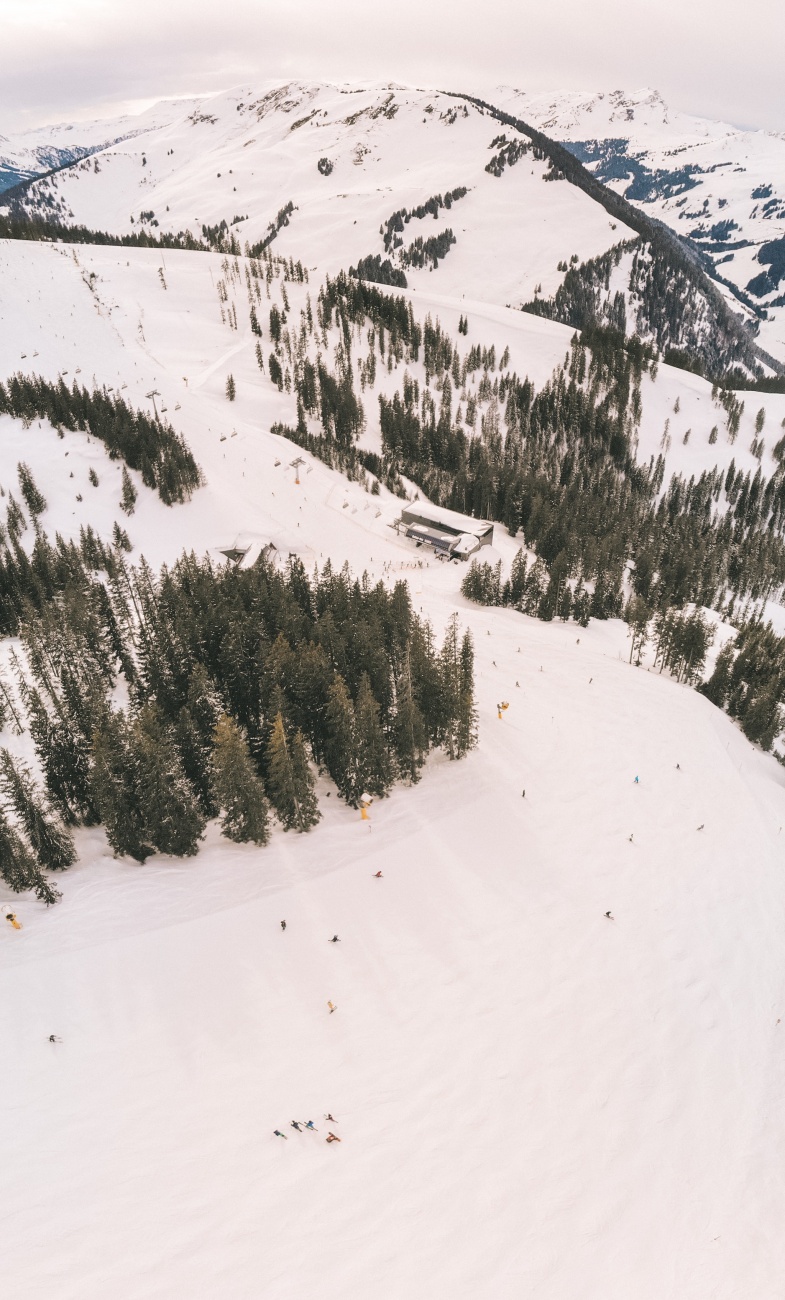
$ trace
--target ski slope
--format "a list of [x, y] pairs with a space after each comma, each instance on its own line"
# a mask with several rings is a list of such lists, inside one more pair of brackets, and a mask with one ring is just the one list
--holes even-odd
[[[390, 528], [402, 502], [350, 482], [269, 430], [273, 422], [296, 423], [295, 400], [258, 369], [242, 270], [231, 279], [219, 254], [0, 242], [0, 378], [18, 370], [108, 387], [147, 410], [155, 400], [192, 449], [207, 479], [188, 504], [169, 509], [132, 474], [140, 496], [130, 519], [119, 513], [121, 466], [88, 436], [0, 417], [0, 486], [18, 496], [16, 464], [24, 459], [48, 502], [41, 528], [74, 539], [89, 523], [106, 540], [116, 520], [152, 566], [237, 545], [341, 565], [387, 582], [402, 577], [439, 638], [452, 611], [475, 633], [480, 747], [460, 764], [433, 756], [416, 788], [397, 787], [363, 822], [320, 780], [321, 824], [307, 837], [277, 832], [263, 851], [222, 840], [214, 823], [195, 859], [114, 860], [100, 829], [78, 831], [79, 863], [58, 881], [64, 897], [54, 909], [0, 887], [23, 929], [0, 928], [0, 1093], [5, 1101], [0, 1186], [5, 1293], [15, 1300], [304, 1300], [372, 1296], [376, 1300], [781, 1300], [785, 1198], [785, 884], [782, 871], [785, 772], [703, 697], [645, 665], [632, 667], [623, 623], [546, 623], [468, 604], [458, 592], [465, 569], [426, 558]], [[432, 228], [452, 224], [460, 241], [435, 273], [413, 272], [407, 292], [419, 320], [438, 317], [461, 346], [510, 347], [510, 368], [541, 386], [564, 361], [573, 331], [508, 307], [511, 266], [522, 293], [572, 253], [601, 249], [606, 230], [583, 221], [585, 196], [565, 185], [542, 185], [525, 159], [499, 180], [484, 174], [490, 122], [428, 118], [427, 130], [465, 132], [472, 145], [436, 183], [429, 153], [407, 160], [401, 132], [395, 167], [415, 166], [410, 201], [463, 182], [475, 188]], [[638, 458], [666, 455], [666, 478], [731, 463], [754, 472], [754, 411], [765, 408], [763, 473], [771, 475], [785, 395], [750, 393], [735, 445], [703, 379], [661, 364], [655, 382], [644, 376]], [[323, 136], [303, 148], [304, 199], [272, 249], [313, 267], [308, 285], [287, 284], [293, 329], [324, 274], [367, 252], [402, 191], [376, 193], [362, 167], [326, 178], [315, 170]], [[107, 173], [123, 159], [80, 174], [78, 220], [109, 224]], [[376, 386], [363, 392], [366, 448], [379, 449], [378, 395], [400, 389], [403, 369], [379, 367]], [[409, 99], [396, 116], [360, 119], [371, 143], [416, 111]], [[295, 194], [271, 139], [259, 153], [282, 170], [267, 207]], [[498, 524], [488, 560], [509, 565], [520, 543]], [[239, 328], [223, 321], [216, 285], [225, 277]], [[194, 205], [194, 170], [172, 215], [173, 229]], [[269, 305], [282, 302], [278, 279], [260, 309], [267, 357]], [[356, 233], [339, 196], [352, 176], [351, 211], [365, 213]], [[0, 743], [29, 758], [29, 739], [5, 732]], [[175, 126], [195, 133], [231, 127], [219, 120]], [[318, 1134], [292, 1130], [290, 1120], [314, 1120]], [[200, 197], [226, 215], [209, 186]]]
[[[144, 867], [111, 861], [99, 832], [81, 833], [82, 863], [63, 880], [64, 900], [52, 913], [24, 899], [18, 906], [23, 931], [4, 930], [0, 1052], [7, 1119], [0, 1187], [8, 1242], [4, 1285], [15, 1300], [195, 1297], [451, 1297], [724, 1300], [745, 1295], [774, 1300], [781, 1288], [785, 1137], [781, 1101], [785, 1080], [782, 840], [783, 774], [773, 758], [756, 753], [727, 719], [693, 691], [627, 664], [623, 627], [545, 625], [511, 613], [462, 608], [453, 569], [417, 573], [414, 589], [438, 621], [455, 606], [477, 635], [481, 748], [463, 764], [431, 763], [419, 785], [374, 806], [370, 825], [320, 790], [325, 820], [315, 833], [297, 840], [279, 833], [265, 851], [234, 847], [216, 837], [189, 863], [154, 859]], [[294, 1132], [291, 1119], [314, 1120], [318, 1134]], [[502, 723], [494, 711], [500, 695], [512, 701]]]

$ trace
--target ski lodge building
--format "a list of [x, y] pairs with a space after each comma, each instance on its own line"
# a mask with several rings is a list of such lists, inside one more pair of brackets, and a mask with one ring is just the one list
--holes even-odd
[[403, 509], [400, 517], [391, 525], [419, 546], [428, 545], [440, 556], [465, 560], [481, 548], [493, 545], [493, 526], [491, 522], [460, 515], [452, 511], [417, 500]]

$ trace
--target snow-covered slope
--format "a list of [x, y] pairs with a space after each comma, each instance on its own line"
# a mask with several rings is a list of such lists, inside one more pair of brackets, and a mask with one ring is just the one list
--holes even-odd
[[493, 97], [500, 107], [568, 145], [604, 183], [693, 241], [711, 258], [719, 274], [768, 310], [769, 319], [761, 324], [760, 343], [775, 355], [782, 355], [785, 342], [785, 307], [774, 275], [765, 283], [760, 279], [772, 264], [763, 247], [785, 238], [785, 140], [774, 132], [746, 130], [676, 112], [654, 91], [591, 93], [569, 92], [531, 92], [502, 86]]
[[116, 119], [74, 123], [63, 123], [16, 133], [10, 136], [0, 135], [0, 193], [13, 186], [47, 172], [69, 166], [109, 146], [162, 127], [193, 105], [186, 100], [162, 102], [141, 114]]
[[[581, 260], [597, 255], [632, 232], [611, 226], [607, 213], [571, 185], [542, 185], [547, 166], [528, 157], [509, 169], [501, 181], [485, 172], [499, 128], [494, 120], [446, 95], [391, 86], [356, 89], [295, 83], [261, 91], [241, 89], [184, 107], [174, 120], [39, 183], [30, 192], [31, 205], [93, 228], [122, 234], [143, 228], [158, 234], [231, 222], [241, 246], [263, 238], [283, 207], [294, 203], [294, 212], [276, 240], [276, 252], [298, 256], [306, 249], [321, 273], [346, 269], [364, 256], [382, 251], [380, 228], [399, 207], [415, 208], [432, 196], [466, 186], [470, 193], [448, 210], [411, 222], [406, 234], [428, 237], [452, 227], [458, 242], [439, 266], [439, 288], [503, 304], [527, 301], [541, 279], [543, 293], [552, 292], [561, 280], [555, 264], [576, 252]], [[319, 159], [326, 159], [333, 169], [326, 175], [318, 171]], [[413, 283], [430, 273], [427, 269], [409, 273]]]

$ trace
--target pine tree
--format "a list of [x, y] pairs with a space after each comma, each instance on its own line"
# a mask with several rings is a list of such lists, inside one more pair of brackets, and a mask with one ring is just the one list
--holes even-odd
[[226, 385], [226, 394], [227, 398], [230, 402], [234, 402], [236, 395], [236, 384], [233, 375], [230, 374], [227, 378]]
[[408, 651], [398, 687], [396, 711], [393, 722], [393, 743], [395, 759], [400, 775], [412, 783], [419, 781], [421, 769], [427, 749], [427, 734], [424, 720], [414, 695], [409, 655]]
[[46, 510], [47, 504], [45, 499], [35, 483], [30, 468], [25, 463], [20, 462], [17, 467], [19, 481], [21, 492], [31, 514], [35, 518]]
[[88, 825], [95, 824], [98, 818], [91, 794], [89, 778], [90, 746], [88, 740], [59, 700], [56, 705], [47, 705], [39, 692], [25, 683], [22, 693], [27, 710], [30, 729], [50, 799], [67, 825], [76, 825], [81, 821]]
[[5, 883], [15, 892], [21, 892], [33, 888], [39, 876], [40, 872], [32, 851], [9, 821], [4, 811], [0, 808], [0, 872]]
[[294, 828], [301, 832], [307, 831], [321, 819], [314, 791], [314, 779], [308, 763], [302, 734], [299, 730], [288, 740], [282, 714], [278, 711], [267, 748], [267, 787], [272, 805], [285, 830]]
[[194, 791], [205, 816], [211, 818], [219, 815], [213, 789], [211, 760], [213, 734], [221, 711], [217, 694], [203, 666], [196, 665], [189, 680], [187, 702], [180, 710], [174, 724], [174, 737], [184, 772]]
[[140, 786], [138, 760], [129, 725], [124, 714], [108, 711], [93, 737], [90, 781], [92, 796], [105, 829], [108, 841], [116, 856], [128, 856], [143, 863], [154, 850], [147, 831]]
[[133, 731], [139, 766], [139, 791], [148, 835], [152, 844], [160, 852], [176, 856], [193, 856], [204, 833], [205, 819], [194, 790], [185, 776], [172, 732], [155, 705], [146, 704], [134, 724]]
[[462, 640], [460, 652], [459, 691], [455, 752], [456, 758], [461, 758], [470, 750], [476, 747], [478, 741], [477, 722], [477, 712], [474, 694], [474, 650], [471, 632], [467, 630]]
[[724, 645], [717, 656], [714, 670], [711, 677], [698, 689], [719, 708], [724, 708], [731, 685], [731, 676], [735, 653], [732, 639]]
[[357, 790], [357, 761], [354, 706], [343, 678], [337, 673], [329, 690], [326, 717], [327, 738], [325, 748], [325, 758], [329, 772], [335, 783], [341, 796], [352, 806], [357, 806], [358, 797], [362, 792]]
[[122, 475], [122, 487], [120, 507], [130, 517], [134, 511], [137, 498], [137, 491], [129, 474], [127, 466], [123, 464]]
[[61, 822], [45, 806], [43, 799], [37, 791], [30, 770], [20, 765], [16, 766], [7, 750], [1, 750], [0, 755], [0, 784], [8, 801], [15, 812], [41, 867], [50, 870], [65, 870], [77, 860], [72, 836]]
[[213, 779], [216, 802], [222, 810], [221, 822], [223, 834], [234, 842], [252, 842], [262, 846], [269, 840], [268, 818], [269, 814], [263, 785], [256, 772], [245, 740], [238, 726], [227, 714], [221, 714], [214, 732]]
[[355, 707], [355, 733], [357, 760], [355, 779], [358, 799], [365, 791], [377, 797], [385, 796], [392, 783], [392, 766], [380, 720], [380, 707], [372, 692], [370, 681], [367, 673], [363, 673], [360, 680]]

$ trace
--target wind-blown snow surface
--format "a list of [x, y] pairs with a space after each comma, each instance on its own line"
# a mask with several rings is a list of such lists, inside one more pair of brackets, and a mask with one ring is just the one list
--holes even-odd
[[[630, 664], [623, 624], [544, 624], [507, 611], [471, 607], [459, 595], [462, 566], [418, 565], [420, 554], [388, 528], [401, 502], [347, 482], [308, 455], [297, 486], [291, 444], [267, 432], [274, 419], [295, 423], [294, 400], [258, 371], [242, 278], [234, 285], [239, 329], [222, 324], [216, 284], [226, 273], [217, 254], [1, 243], [0, 375], [20, 370], [112, 387], [138, 405], [153, 388], [208, 478], [188, 505], [168, 509], [143, 486], [132, 518], [119, 514], [120, 466], [85, 435], [1, 419], [2, 487], [16, 493], [16, 462], [26, 460], [49, 503], [41, 527], [69, 538], [91, 523], [106, 540], [116, 519], [155, 566], [181, 553], [274, 541], [282, 553], [410, 581], [413, 603], [441, 630], [453, 609], [475, 633], [481, 746], [462, 764], [432, 759], [420, 784], [374, 804], [370, 828], [320, 783], [321, 825], [307, 837], [277, 832], [265, 850], [229, 845], [212, 826], [200, 855], [186, 862], [156, 857], [143, 866], [112, 860], [101, 831], [79, 831], [80, 864], [58, 880], [64, 898], [53, 910], [2, 889], [24, 926], [0, 929], [0, 1093], [4, 1101], [0, 1210], [4, 1233], [4, 1292], [16, 1300], [331, 1299], [370, 1295], [376, 1300], [565, 1300], [780, 1300], [785, 1253], [780, 1233], [785, 1205], [785, 978], [783, 844], [785, 773], [696, 692]], [[750, 400], [736, 444], [707, 442], [719, 414], [702, 379], [661, 365], [656, 383], [644, 381], [640, 456], [656, 455], [669, 417], [668, 475], [727, 463], [754, 469]], [[449, 263], [409, 292], [420, 320], [430, 310], [456, 335], [459, 313], [470, 319], [465, 345], [510, 346], [510, 366], [540, 385], [565, 358], [572, 330], [503, 307], [493, 291], [464, 299], [441, 278]], [[400, 388], [402, 373], [380, 368], [376, 391], [365, 390], [366, 446], [378, 447], [377, 392]], [[767, 412], [767, 448], [785, 415], [785, 396], [754, 396]], [[490, 559], [509, 563], [518, 545], [499, 526]], [[319, 277], [288, 288], [292, 324]], [[306, 247], [323, 266], [333, 237], [330, 228]], [[290, 1120], [313, 1120], [320, 1132], [297, 1134]], [[233, 406], [223, 396], [228, 372], [238, 383]], [[26, 741], [3, 733], [0, 742], [26, 753]]]

